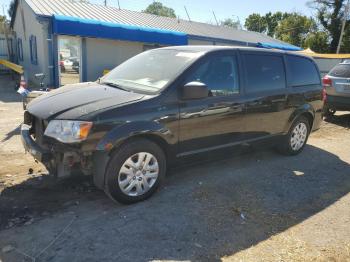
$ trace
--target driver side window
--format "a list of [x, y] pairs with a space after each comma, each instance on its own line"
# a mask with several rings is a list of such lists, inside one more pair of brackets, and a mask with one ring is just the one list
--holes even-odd
[[194, 72], [186, 79], [186, 83], [194, 81], [205, 83], [208, 87], [209, 91], [209, 96], [225, 96], [239, 93], [238, 70], [236, 58], [234, 55], [219, 55], [212, 57], [210, 57], [196, 68]]

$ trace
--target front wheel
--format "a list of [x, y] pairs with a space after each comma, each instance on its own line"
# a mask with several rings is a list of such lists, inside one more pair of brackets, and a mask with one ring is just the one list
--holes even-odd
[[305, 117], [301, 116], [294, 122], [289, 131], [287, 135], [283, 138], [282, 142], [278, 148], [281, 153], [288, 155], [296, 155], [300, 153], [306, 145], [308, 137], [310, 133], [310, 125], [308, 119]]
[[144, 200], [151, 196], [159, 186], [165, 175], [166, 171], [166, 159], [163, 151], [157, 144], [145, 139], [137, 139], [126, 143], [113, 153], [106, 171], [106, 182], [105, 191], [112, 199], [122, 203], [129, 204]]

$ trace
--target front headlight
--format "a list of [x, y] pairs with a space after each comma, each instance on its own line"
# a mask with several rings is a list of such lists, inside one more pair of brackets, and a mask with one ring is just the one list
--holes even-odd
[[92, 122], [81, 121], [61, 120], [53, 120], [51, 121], [50, 121], [46, 129], [44, 134], [47, 136], [54, 138], [59, 141], [65, 143], [73, 143], [82, 141], [86, 139], [92, 126]]

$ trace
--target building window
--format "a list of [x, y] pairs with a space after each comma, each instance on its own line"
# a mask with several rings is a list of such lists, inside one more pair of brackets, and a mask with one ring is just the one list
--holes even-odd
[[37, 60], [37, 47], [36, 36], [31, 35], [30, 38], [30, 51], [31, 63], [37, 65], [38, 61]]
[[17, 40], [17, 49], [18, 57], [19, 61], [23, 61], [23, 51], [22, 40], [23, 39], [19, 38]]

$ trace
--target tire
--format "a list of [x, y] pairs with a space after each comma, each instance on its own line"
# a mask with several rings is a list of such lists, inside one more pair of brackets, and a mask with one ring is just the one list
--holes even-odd
[[156, 144], [146, 139], [136, 139], [124, 144], [113, 153], [107, 167], [105, 181], [105, 193], [113, 200], [125, 204], [130, 204], [145, 200], [151, 196], [157, 189], [165, 177], [166, 169], [166, 158], [162, 149]]
[[[300, 116], [299, 118], [295, 120], [290, 129], [287, 135], [284, 136], [280, 145], [278, 148], [279, 152], [285, 155], [296, 155], [300, 153], [304, 148], [307, 142], [310, 132], [310, 124], [307, 118], [303, 116]], [[297, 144], [296, 141], [300, 141]], [[299, 140], [297, 138], [298, 136]]]

